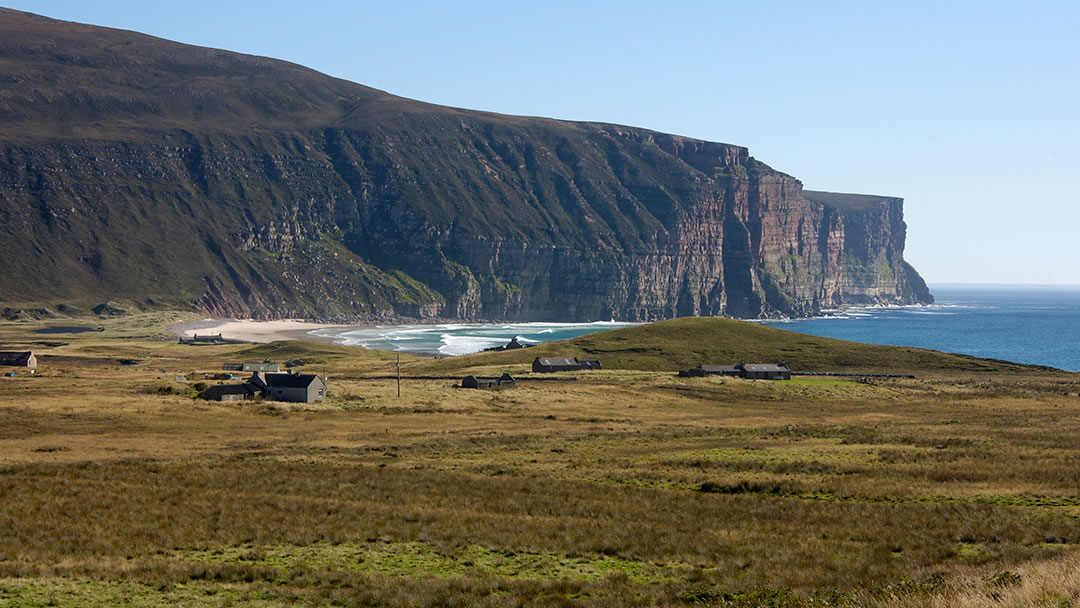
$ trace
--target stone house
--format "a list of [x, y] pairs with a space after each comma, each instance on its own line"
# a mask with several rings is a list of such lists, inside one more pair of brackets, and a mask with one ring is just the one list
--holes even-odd
[[460, 387], [465, 388], [497, 390], [516, 387], [516, 381], [509, 373], [505, 373], [500, 377], [479, 377], [470, 375], [463, 378]]
[[278, 401], [309, 403], [323, 401], [326, 395], [326, 383], [324, 378], [313, 374], [267, 373], [255, 372], [248, 381], [241, 384], [212, 385], [201, 394], [204, 399], [220, 401], [236, 401], [260, 398]]
[[37, 360], [32, 351], [0, 351], [0, 366], [32, 368], [37, 368]]
[[749, 364], [739, 363], [736, 367], [741, 370], [741, 377], [748, 379], [789, 380], [792, 374], [784, 362], [775, 364]]
[[581, 360], [575, 357], [571, 358], [549, 358], [536, 357], [532, 365], [532, 372], [542, 373], [564, 371], [572, 371], [590, 369], [602, 369], [600, 361], [596, 360]]
[[261, 388], [265, 398], [280, 401], [311, 403], [325, 400], [326, 386], [324, 379], [314, 374], [265, 373], [256, 372], [249, 382]]

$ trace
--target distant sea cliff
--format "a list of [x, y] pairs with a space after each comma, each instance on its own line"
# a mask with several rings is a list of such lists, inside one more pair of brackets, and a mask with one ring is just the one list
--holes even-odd
[[640, 321], [691, 315], [723, 315], [747, 318], [808, 315], [849, 304], [904, 304], [932, 302], [928, 288], [903, 257], [905, 230], [902, 199], [805, 191], [799, 181], [752, 158], [746, 148], [614, 125], [498, 115], [425, 104], [326, 76], [287, 62], [174, 43], [130, 32], [79, 25], [0, 8], [0, 272], [5, 283], [0, 305], [13, 309], [55, 303], [88, 308], [110, 299], [146, 307], [193, 307], [215, 316], [357, 320], [419, 318], [579, 321], [608, 320]]

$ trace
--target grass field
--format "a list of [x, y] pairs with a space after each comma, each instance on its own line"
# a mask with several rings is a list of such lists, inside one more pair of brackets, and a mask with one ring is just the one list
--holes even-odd
[[[41, 336], [28, 324], [0, 324], [0, 345], [35, 349], [41, 361], [37, 375], [0, 378], [0, 606], [332, 605], [349, 606], [1080, 606], [1080, 375], [921, 351], [835, 343], [727, 321], [691, 320], [610, 332], [523, 353], [502, 353], [438, 360], [403, 356], [404, 375], [513, 372], [523, 381], [514, 390], [491, 392], [456, 389], [452, 380], [403, 380], [400, 399], [393, 381], [373, 378], [394, 373], [393, 354], [303, 342], [196, 347], [156, 337], [170, 317], [151, 316], [108, 321], [98, 333]], [[225, 360], [301, 357], [330, 378], [327, 401], [318, 404], [210, 403], [192, 398], [193, 386]], [[674, 377], [673, 368], [733, 359], [790, 361], [850, 371], [916, 373], [917, 379], [862, 382], [816, 377], [780, 382]], [[540, 352], [599, 356], [606, 368], [566, 382], [529, 382], [526, 363]]]

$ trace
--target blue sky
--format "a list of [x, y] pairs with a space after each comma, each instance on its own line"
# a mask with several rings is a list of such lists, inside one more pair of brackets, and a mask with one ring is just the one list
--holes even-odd
[[403, 96], [446, 105], [518, 114], [619, 123], [747, 146], [755, 157], [802, 180], [808, 189], [903, 196], [908, 227], [906, 256], [929, 282], [1080, 284], [1080, 169], [1080, 3], [1072, 2], [614, 2], [347, 2], [98, 0], [0, 0], [6, 6], [56, 18], [138, 31], [183, 42], [281, 58]]

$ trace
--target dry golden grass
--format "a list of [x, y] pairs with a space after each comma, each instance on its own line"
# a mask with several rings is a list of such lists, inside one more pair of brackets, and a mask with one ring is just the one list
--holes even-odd
[[[321, 345], [190, 347], [152, 339], [154, 324], [64, 338], [64, 345], [42, 346], [42, 367], [34, 377], [0, 378], [0, 604], [109, 605], [124, 597], [134, 605], [557, 605], [878, 606], [1073, 605], [1080, 583], [1075, 576], [1080, 535], [1079, 383], [1075, 374], [1019, 373], [996, 377], [880, 381], [873, 385], [831, 380], [779, 382], [677, 378], [669, 373], [611, 370], [581, 375], [578, 382], [523, 382], [516, 390], [491, 392], [456, 389], [451, 380], [404, 380], [400, 399], [393, 381], [370, 378], [393, 371], [387, 354]], [[322, 404], [210, 403], [194, 399], [176, 375], [218, 371], [222, 360], [303, 353], [330, 376], [329, 398]], [[0, 340], [29, 343], [25, 326], [0, 325]]]

